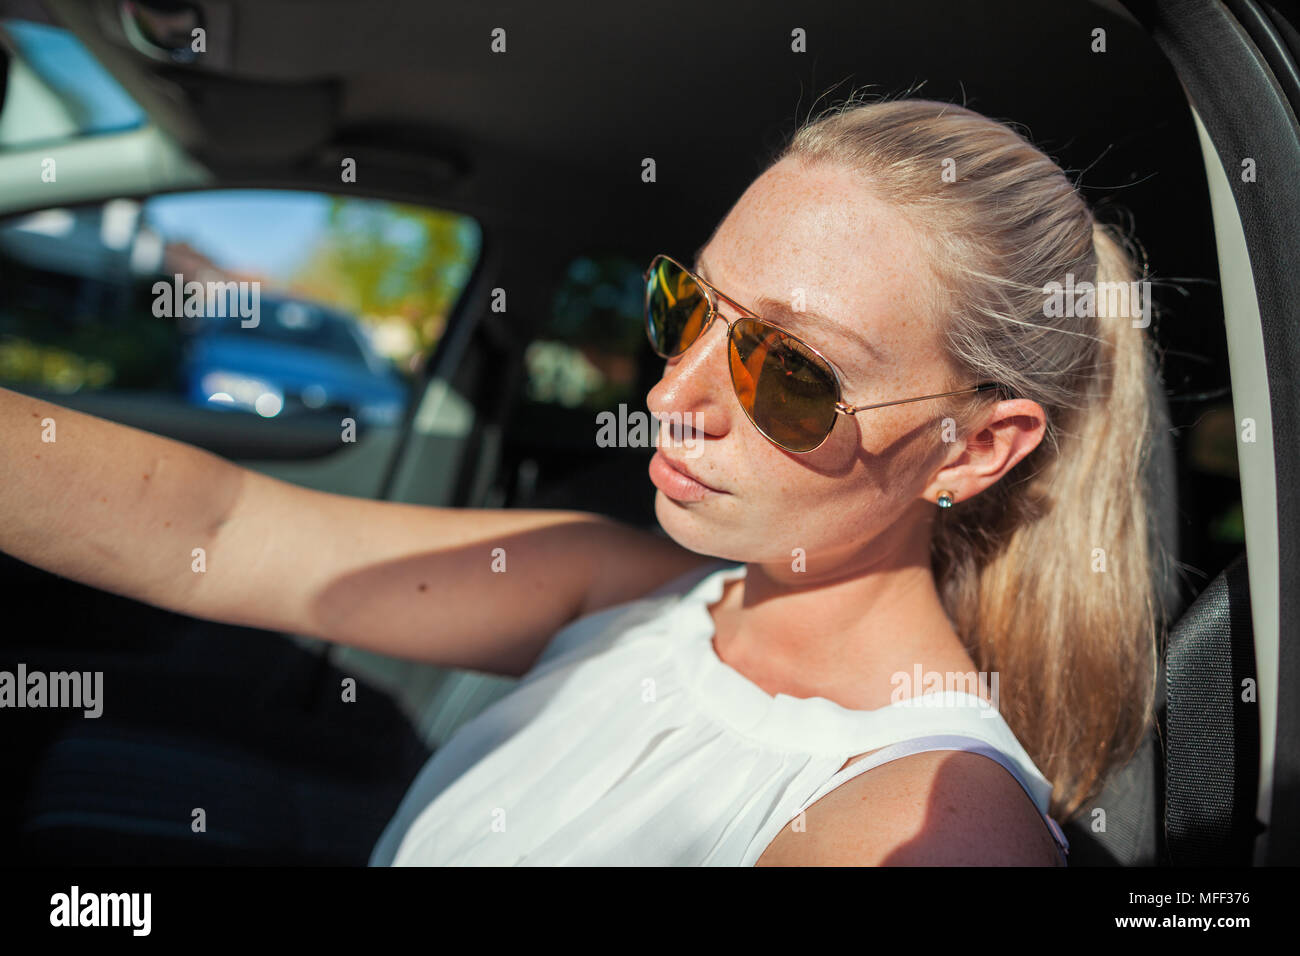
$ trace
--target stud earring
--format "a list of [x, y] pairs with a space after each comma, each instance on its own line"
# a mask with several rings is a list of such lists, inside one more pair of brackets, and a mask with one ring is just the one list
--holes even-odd
[[951, 491], [942, 491], [937, 498], [937, 505], [942, 509], [947, 509], [952, 507], [955, 499], [955, 493]]

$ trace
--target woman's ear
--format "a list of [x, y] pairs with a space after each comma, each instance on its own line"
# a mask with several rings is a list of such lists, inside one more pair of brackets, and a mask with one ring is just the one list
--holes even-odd
[[1038, 446], [1045, 434], [1046, 416], [1040, 405], [1027, 399], [1012, 399], [995, 403], [974, 427], [963, 442], [960, 453], [937, 471], [927, 485], [924, 497], [933, 503], [943, 491], [953, 492], [956, 501], [970, 499], [995, 483]]

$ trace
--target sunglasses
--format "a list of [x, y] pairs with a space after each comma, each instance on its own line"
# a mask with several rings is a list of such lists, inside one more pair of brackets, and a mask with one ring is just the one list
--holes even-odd
[[656, 353], [665, 359], [680, 355], [705, 333], [718, 313], [717, 302], [721, 299], [743, 315], [727, 323], [730, 373], [734, 390], [749, 420], [764, 437], [786, 451], [805, 454], [821, 446], [831, 434], [839, 414], [852, 415], [867, 409], [1001, 388], [998, 383], [984, 383], [970, 388], [907, 399], [857, 406], [845, 404], [840, 376], [833, 365], [817, 350], [789, 332], [757, 316], [666, 255], [656, 255], [646, 272], [646, 332]]

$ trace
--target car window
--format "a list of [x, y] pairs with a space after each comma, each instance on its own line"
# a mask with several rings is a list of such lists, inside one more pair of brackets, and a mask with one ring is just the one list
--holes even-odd
[[68, 395], [108, 390], [152, 393], [193, 408], [242, 412], [264, 418], [284, 418], [320, 412], [353, 416], [361, 424], [390, 425], [399, 422], [412, 395], [411, 381], [437, 343], [478, 255], [479, 231], [474, 220], [456, 213], [385, 201], [298, 191], [216, 190], [48, 209], [0, 221], [0, 384]]
[[0, 21], [0, 38], [12, 53], [3, 109], [0, 113], [0, 148], [60, 142], [88, 135], [134, 130], [146, 124], [148, 118], [142, 109], [72, 33], [46, 24], [11, 19]]
[[[650, 350], [643, 323], [644, 264], [621, 254], [592, 254], [576, 257], [561, 273], [550, 314], [525, 351], [525, 381], [508, 429], [503, 456], [502, 483], [490, 501], [517, 507], [568, 508], [598, 512], [641, 527], [654, 526], [653, 495], [645, 471], [653, 449], [647, 444], [648, 430], [627, 426], [637, 419], [647, 420], [646, 394], [662, 370], [662, 361]], [[613, 422], [615, 435], [639, 439], [609, 443], [601, 422]], [[629, 495], [628, 489], [645, 489], [645, 495]]]
[[525, 402], [569, 408], [605, 409], [645, 397], [634, 394], [637, 377], [637, 354], [645, 342], [642, 309], [643, 292], [642, 267], [627, 257], [615, 255], [583, 255], [571, 261], [558, 285], [549, 321], [526, 351], [527, 382]]
[[[273, 298], [261, 300], [261, 320], [253, 329], [252, 336], [262, 341], [278, 343], [296, 348], [322, 352], [335, 357], [356, 362], [366, 362], [367, 357], [347, 315], [323, 307], [316, 303], [290, 298]], [[207, 314], [204, 328], [208, 334], [224, 337], [236, 337], [247, 334], [237, 315]]]

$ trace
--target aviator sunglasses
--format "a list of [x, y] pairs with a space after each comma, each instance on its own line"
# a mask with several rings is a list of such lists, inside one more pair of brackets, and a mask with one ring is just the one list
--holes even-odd
[[834, 366], [818, 351], [788, 331], [754, 314], [669, 257], [662, 254], [655, 256], [644, 275], [646, 283], [646, 330], [656, 354], [666, 359], [682, 354], [707, 330], [718, 313], [717, 301], [726, 302], [742, 316], [726, 322], [729, 347], [729, 366], [734, 391], [749, 420], [763, 436], [782, 449], [796, 453], [812, 452], [829, 438], [839, 414], [852, 416], [863, 410], [1000, 388], [998, 383], [984, 383], [969, 388], [913, 398], [857, 406], [844, 403], [840, 376]]

